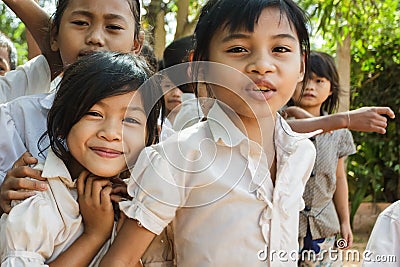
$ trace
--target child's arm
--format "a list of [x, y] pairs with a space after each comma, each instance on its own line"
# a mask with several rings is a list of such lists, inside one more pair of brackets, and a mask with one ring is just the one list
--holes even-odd
[[348, 188], [346, 171], [345, 166], [345, 157], [341, 157], [343, 158], [339, 158], [337, 167], [336, 176], [336, 190], [334, 194], [333, 201], [339, 218], [340, 224], [340, 229], [342, 238], [346, 240], [347, 244], [346, 249], [351, 247], [353, 240], [353, 236], [350, 223], [349, 206], [348, 199]]
[[43, 54], [46, 58], [50, 67], [51, 73], [51, 79], [53, 79], [61, 72], [62, 68], [62, 62], [59, 53], [51, 51], [50, 42], [49, 26], [50, 24], [50, 16], [33, 0], [3, 0], [4, 3], [21, 19], [28, 29], [34, 38]]
[[[28, 58], [29, 60], [41, 54], [41, 51], [38, 45], [32, 35], [28, 29], [27, 30], [26, 28], [25, 33], [28, 49]], [[37, 3], [38, 3], [38, 0], [33, 0]]]
[[[45, 179], [41, 177], [41, 172], [37, 170], [31, 168], [27, 165], [32, 165], [37, 163], [37, 159], [33, 157], [29, 152], [25, 152], [14, 164], [11, 170], [7, 174], [3, 182], [0, 187], [0, 215], [4, 212], [8, 213], [11, 209], [11, 200], [23, 200], [35, 194], [34, 191], [42, 191], [48, 189], [47, 185], [44, 181]], [[39, 180], [37, 181], [32, 180], [25, 177], [29, 177]]]
[[83, 171], [80, 175], [77, 181], [78, 200], [84, 224], [84, 232], [70, 247], [48, 265], [52, 267], [59, 266], [89, 266], [90, 263], [107, 240], [110, 238], [114, 221], [114, 213], [110, 197], [111, 191], [111, 184], [109, 180], [103, 179], [99, 179], [95, 177], [91, 177], [87, 171]]
[[310, 118], [314, 117], [314, 116], [305, 110], [300, 107], [296, 106], [291, 106], [289, 107], [288, 107], [283, 111], [284, 115], [285, 118], [290, 117], [288, 118], [293, 117], [296, 119], [301, 119]]
[[114, 266], [112, 267], [123, 266], [133, 266], [138, 263], [140, 259], [155, 236], [155, 234], [149, 231], [145, 228], [138, 225], [138, 222], [132, 219], [126, 219], [122, 227], [117, 236], [106, 255], [103, 258], [99, 266], [100, 267], [107, 267]]
[[325, 116], [321, 116], [312, 118], [293, 120], [289, 120], [288, 123], [294, 131], [303, 133], [304, 132], [310, 132], [321, 128], [324, 132], [328, 132], [343, 128], [347, 128], [350, 130], [368, 132], [374, 132], [384, 134], [386, 133], [387, 119], [383, 114], [393, 119], [395, 116], [394, 112], [388, 107], [365, 107], [347, 112], [341, 112]]

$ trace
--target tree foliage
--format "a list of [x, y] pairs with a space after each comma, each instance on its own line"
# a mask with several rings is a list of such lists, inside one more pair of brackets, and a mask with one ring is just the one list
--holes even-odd
[[27, 47], [25, 35], [25, 28], [24, 24], [19, 21], [8, 8], [4, 3], [0, 3], [0, 31], [10, 38], [13, 42], [17, 49], [18, 55], [18, 64], [21, 64], [25, 62], [27, 57]]

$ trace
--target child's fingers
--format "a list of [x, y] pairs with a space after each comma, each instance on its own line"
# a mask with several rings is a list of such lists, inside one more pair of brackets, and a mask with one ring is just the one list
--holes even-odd
[[390, 118], [393, 119], [395, 118], [395, 114], [392, 109], [391, 109], [388, 107], [375, 107], [373, 108], [375, 112], [381, 115], [386, 115]]
[[[108, 190], [107, 188], [107, 192], [109, 191], [108, 195], [108, 199], [111, 193], [111, 182], [107, 179], [101, 179], [94, 177], [92, 177], [88, 178], [92, 180], [91, 194], [92, 201], [98, 205], [101, 205], [102, 201], [102, 197], [103, 191], [104, 190], [108, 187], [110, 187]], [[111, 200], [108, 201], [111, 203]]]
[[125, 184], [122, 184], [118, 185], [113, 185], [112, 192], [114, 194], [119, 194], [124, 195], [128, 194], [127, 189], [127, 185]]
[[37, 164], [38, 160], [32, 156], [30, 152], [24, 152], [21, 157], [14, 163], [12, 168], [17, 168], [23, 166], [25, 166], [33, 164]]
[[89, 173], [89, 172], [85, 170], [83, 171], [82, 171], [78, 177], [77, 182], [77, 191], [80, 196], [84, 195], [85, 187], [85, 185], [86, 179]]
[[112, 204], [110, 196], [111, 195], [112, 187], [110, 186], [106, 186], [101, 190], [100, 197], [100, 203], [103, 207], [104, 206], [108, 207], [112, 209]]

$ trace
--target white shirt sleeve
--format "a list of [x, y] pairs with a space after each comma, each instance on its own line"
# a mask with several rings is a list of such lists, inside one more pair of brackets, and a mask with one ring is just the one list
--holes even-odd
[[371, 234], [365, 251], [363, 257], [363, 262], [362, 266], [398, 266], [398, 262], [400, 261], [400, 201], [397, 201], [390, 206], [379, 215]]
[[21, 96], [33, 94], [44, 93], [48, 92], [50, 90], [49, 85], [51, 81], [51, 76], [50, 69], [48, 63], [46, 59], [43, 55], [40, 55], [27, 62], [23, 65], [19, 66], [13, 71], [7, 72], [5, 76], [0, 76], [0, 103], [4, 103]]
[[52, 255], [56, 246], [57, 248], [59, 236], [65, 226], [60, 216], [57, 212], [57, 207], [53, 206], [54, 202], [49, 202], [47, 194], [52, 194], [50, 192], [40, 193], [21, 202], [13, 208], [9, 214], [3, 214], [0, 220], [0, 249], [1, 267], [28, 266], [30, 267], [47, 266], [45, 263]]
[[0, 186], [3, 181], [7, 172], [12, 166], [16, 159], [17, 159], [27, 150], [19, 132], [18, 131], [12, 116], [12, 105], [4, 104], [0, 104], [0, 128], [2, 129], [0, 133]]
[[161, 157], [159, 153], [151, 147], [146, 147], [141, 153], [136, 163], [130, 178], [127, 189], [129, 194], [133, 199], [129, 201], [124, 201], [119, 203], [120, 208], [129, 218], [137, 220], [147, 229], [155, 234], [159, 235], [175, 216], [176, 209], [184, 202], [184, 198], [185, 187], [178, 183], [174, 178], [178, 178], [169, 171], [169, 165], [167, 161]]

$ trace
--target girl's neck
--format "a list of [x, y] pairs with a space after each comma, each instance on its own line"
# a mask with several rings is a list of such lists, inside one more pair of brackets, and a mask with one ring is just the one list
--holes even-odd
[[175, 119], [178, 112], [179, 111], [174, 111], [176, 110], [169, 112], [166, 116], [166, 117], [173, 126], [173, 124]]
[[262, 148], [266, 155], [267, 159], [268, 166], [270, 171], [272, 182], [274, 183], [276, 175], [276, 154], [274, 137], [276, 116], [275, 113], [273, 116], [264, 118], [255, 118], [241, 117], [242, 122], [244, 127], [244, 132], [248, 137], [251, 140], [259, 144]]
[[65, 163], [73, 181], [75, 181], [79, 176], [84, 169], [81, 164], [72, 157], [71, 156], [67, 163], [66, 161]]
[[320, 116], [320, 113], [321, 105], [317, 106], [309, 107], [300, 107], [302, 108], [311, 114], [316, 117]]

